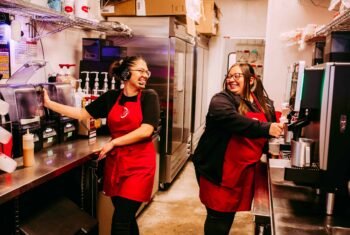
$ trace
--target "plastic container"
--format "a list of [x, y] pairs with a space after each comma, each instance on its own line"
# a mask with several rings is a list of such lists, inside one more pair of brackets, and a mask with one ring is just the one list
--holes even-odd
[[74, 7], [75, 1], [73, 0], [64, 0], [63, 3], [62, 11], [66, 14], [69, 15], [74, 15]]
[[8, 173], [12, 173], [16, 168], [17, 166], [17, 162], [11, 158], [6, 155], [2, 153], [0, 153], [0, 170], [4, 171]]
[[48, 3], [47, 3], [49, 7], [50, 8], [58, 12], [61, 12], [61, 6], [62, 8], [61, 4], [61, 0], [48, 0]]
[[3, 144], [7, 144], [12, 138], [12, 134], [1, 126], [0, 127], [0, 143]]
[[78, 17], [86, 19], [90, 16], [88, 15], [89, 11], [89, 8], [87, 0], [77, 0], [76, 2], [75, 0], [75, 5], [74, 10], [75, 16]]
[[34, 151], [34, 135], [30, 133], [29, 134], [29, 129], [27, 129], [27, 133], [23, 135], [22, 140], [24, 141], [22, 142], [23, 148], [23, 166], [27, 167], [32, 166], [35, 164]]
[[273, 138], [269, 140], [269, 153], [273, 156], [274, 156], [278, 157], [280, 152], [280, 143], [278, 139], [274, 138]]
[[6, 102], [0, 99], [0, 115], [4, 115], [8, 114], [9, 110], [9, 103]]

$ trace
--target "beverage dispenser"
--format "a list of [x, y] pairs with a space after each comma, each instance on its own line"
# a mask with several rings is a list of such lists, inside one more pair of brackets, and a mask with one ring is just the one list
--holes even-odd
[[9, 117], [12, 124], [13, 146], [17, 146], [13, 150], [14, 157], [22, 156], [22, 137], [27, 131], [29, 128], [29, 132], [34, 134], [34, 150], [38, 151], [42, 149], [42, 138], [41, 131], [40, 120], [44, 115], [44, 110], [42, 105], [39, 101], [35, 88], [31, 85], [8, 85], [0, 87], [0, 92], [6, 102], [10, 104], [11, 108], [9, 110]]
[[[48, 109], [44, 109], [47, 115], [47, 120], [55, 120], [58, 125], [58, 133], [60, 143], [71, 140], [75, 139], [77, 136], [77, 122], [76, 120], [60, 114]], [[72, 106], [75, 106], [74, 93], [73, 89], [71, 84], [65, 83], [47, 83], [41, 84], [47, 91], [50, 99], [61, 104]]]
[[[57, 120], [50, 118], [50, 117], [47, 113], [46, 109], [44, 108], [45, 115], [41, 116], [40, 125], [41, 123], [41, 136], [43, 148], [46, 148], [54, 145], [58, 143], [59, 141], [59, 126]], [[38, 102], [42, 107], [43, 103], [43, 90], [41, 85], [34, 85], [37, 95]]]
[[[305, 139], [310, 140], [310, 164], [305, 164], [291, 167], [285, 169], [285, 179], [294, 181], [298, 184], [307, 184], [321, 189], [327, 196], [327, 214], [332, 214], [333, 205], [339, 192], [343, 192], [348, 190], [348, 183], [350, 179], [350, 161], [348, 148], [350, 136], [350, 129], [348, 125], [350, 114], [350, 93], [348, 89], [350, 86], [350, 63], [327, 63], [305, 69], [300, 88], [300, 96], [295, 98], [301, 102], [295, 124], [302, 121], [305, 123], [300, 126], [300, 136], [293, 141], [296, 141], [295, 146], [301, 146]], [[291, 162], [295, 162], [296, 158], [302, 155], [292, 147], [292, 151]], [[303, 144], [306, 150], [308, 145]], [[304, 162], [307, 159], [300, 159]]]

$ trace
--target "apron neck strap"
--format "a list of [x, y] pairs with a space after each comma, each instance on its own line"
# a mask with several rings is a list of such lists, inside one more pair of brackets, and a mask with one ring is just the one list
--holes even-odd
[[265, 113], [257, 98], [256, 97], [253, 92], [251, 92], [251, 96], [252, 96], [254, 101], [258, 108], [260, 112]]

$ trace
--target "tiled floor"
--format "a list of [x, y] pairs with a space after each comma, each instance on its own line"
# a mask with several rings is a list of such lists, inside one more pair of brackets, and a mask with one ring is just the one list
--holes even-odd
[[[195, 178], [194, 169], [192, 163], [188, 162], [167, 191], [159, 191], [155, 196], [150, 204], [143, 211], [138, 217], [138, 222], [141, 235], [203, 235], [203, 226], [206, 214], [204, 206], [200, 203], [198, 195], [198, 186]], [[242, 212], [236, 214], [235, 220], [230, 232], [230, 235], [236, 234], [239, 235], [249, 235], [254, 234], [253, 216], [248, 212]]]

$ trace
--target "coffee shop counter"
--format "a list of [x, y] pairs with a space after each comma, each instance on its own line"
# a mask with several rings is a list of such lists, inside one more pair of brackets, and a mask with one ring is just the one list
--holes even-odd
[[40, 185], [65, 173], [78, 166], [79, 166], [95, 157], [92, 153], [98, 151], [110, 138], [106, 136], [98, 136], [95, 142], [85, 139], [81, 139], [61, 144], [42, 150], [39, 152], [35, 153], [35, 165], [30, 167], [23, 167], [23, 163], [22, 158], [16, 158], [18, 165], [16, 170], [12, 173], [0, 173], [0, 205], [24, 193], [31, 189]]
[[325, 212], [325, 198], [323, 194], [317, 195], [316, 190], [311, 187], [299, 186], [295, 185], [293, 182], [284, 180], [284, 167], [290, 165], [289, 159], [270, 159], [268, 164], [269, 188], [271, 212], [271, 233], [276, 235], [299, 234], [315, 234], [319, 235], [326, 234], [350, 234], [350, 218], [349, 214], [350, 208], [349, 195], [345, 196], [344, 201], [336, 197], [335, 202], [335, 215], [331, 216], [327, 216]]

